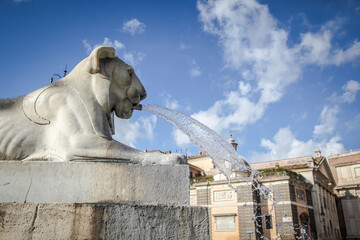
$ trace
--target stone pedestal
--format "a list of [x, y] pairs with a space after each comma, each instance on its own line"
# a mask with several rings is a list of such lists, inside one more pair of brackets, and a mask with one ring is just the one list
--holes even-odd
[[18, 204], [6, 203], [8, 204], [0, 204], [0, 239], [52, 239], [56, 240], [81, 239], [115, 239], [132, 239], [137, 240], [170, 239], [177, 240], [192, 239], [201, 240], [210, 239], [208, 219], [209, 219], [207, 208], [202, 207], [176, 206], [152, 205], [138, 205], [121, 203], [113, 204], [38, 204], [31, 203]]
[[189, 207], [189, 171], [187, 165], [138, 165], [110, 162], [32, 162], [2, 161], [0, 165], [0, 239], [150, 239], [210, 239], [208, 209], [203, 207]]
[[189, 205], [189, 192], [188, 165], [142, 165], [111, 162], [35, 162], [5, 161], [0, 163], [0, 203], [88, 203], [111, 202], [126, 202], [146, 204], [156, 204]]

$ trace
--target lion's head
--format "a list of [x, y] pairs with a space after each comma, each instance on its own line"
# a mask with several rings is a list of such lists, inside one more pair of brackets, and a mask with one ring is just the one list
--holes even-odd
[[112, 73], [112, 77], [110, 85], [109, 97], [110, 109], [114, 111], [117, 116], [118, 117], [127, 119], [131, 117], [133, 109], [138, 107], [141, 100], [143, 100], [146, 96], [146, 92], [143, 86], [138, 78], [135, 73], [133, 68], [118, 58], [114, 58], [112, 62], [114, 63], [114, 67]]
[[146, 91], [131, 66], [127, 64], [117, 57], [115, 57], [115, 50], [110, 47], [100, 46], [102, 47], [95, 48], [89, 57], [89, 62], [90, 66], [89, 71], [91, 73], [98, 73], [102, 75], [107, 79], [110, 79], [109, 92], [109, 98], [108, 100], [110, 112], [114, 111], [117, 117], [127, 119], [132, 116], [133, 109], [138, 109], [140, 101], [146, 97]]

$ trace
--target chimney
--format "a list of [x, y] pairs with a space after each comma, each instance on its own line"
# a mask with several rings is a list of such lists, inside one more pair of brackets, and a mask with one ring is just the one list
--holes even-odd
[[227, 141], [234, 147], [235, 151], [237, 151], [237, 147], [238, 145], [232, 137], [232, 134], [230, 134], [230, 139]]
[[307, 162], [308, 167], [310, 168], [314, 167], [314, 163], [313, 159], [309, 160]]

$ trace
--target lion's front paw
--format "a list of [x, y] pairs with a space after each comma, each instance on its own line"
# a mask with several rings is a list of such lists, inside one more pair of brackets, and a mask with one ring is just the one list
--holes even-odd
[[182, 154], [167, 154], [156, 152], [147, 153], [144, 153], [143, 158], [142, 164], [163, 164], [167, 165], [186, 164], [187, 162], [186, 157]]
[[165, 154], [166, 157], [165, 158], [163, 164], [186, 164], [187, 162], [187, 161], [186, 157], [182, 154]]

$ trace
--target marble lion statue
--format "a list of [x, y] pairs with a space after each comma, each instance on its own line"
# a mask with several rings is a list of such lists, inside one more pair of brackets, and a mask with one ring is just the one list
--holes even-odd
[[185, 162], [184, 156], [179, 154], [165, 154], [157, 152], [150, 153], [137, 150], [119, 142], [113, 139], [114, 129], [113, 113], [118, 117], [127, 119], [131, 117], [133, 110], [141, 108], [139, 104], [146, 96], [146, 92], [142, 84], [134, 72], [133, 68], [117, 57], [113, 47], [100, 46], [93, 50], [91, 54], [77, 65], [67, 76], [53, 83], [24, 96], [8, 99], [0, 99], [0, 160], [18, 160], [22, 161], [41, 160], [49, 161], [104, 160], [114, 160], [140, 164], [181, 164]]

